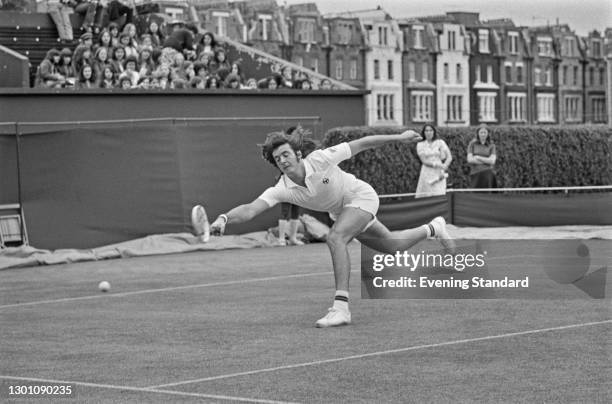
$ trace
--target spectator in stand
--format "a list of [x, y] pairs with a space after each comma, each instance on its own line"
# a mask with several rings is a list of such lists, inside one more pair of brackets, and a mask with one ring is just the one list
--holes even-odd
[[52, 88], [59, 88], [63, 86], [65, 82], [65, 78], [59, 71], [61, 56], [60, 51], [54, 48], [53, 48], [48, 51], [46, 56], [39, 66], [37, 71], [35, 83], [35, 87]]
[[184, 54], [185, 60], [195, 56], [194, 39], [195, 34], [197, 34], [197, 28], [194, 24], [189, 24], [184, 28], [175, 28], [174, 30], [164, 42], [162, 52], [161, 63], [170, 65], [174, 59], [175, 55], [178, 53]]
[[240, 89], [241, 85], [241, 81], [239, 76], [235, 74], [230, 74], [226, 77], [225, 84], [225, 88], [232, 89]]
[[206, 86], [207, 89], [216, 89], [220, 88], [220, 82], [219, 77], [215, 74], [209, 75]]
[[303, 90], [310, 90], [312, 89], [312, 85], [310, 81], [307, 79], [303, 79], [300, 84], [300, 88]]
[[147, 34], [143, 34], [140, 38], [139, 49], [142, 50], [142, 48], [147, 47], [153, 48], [154, 47], [151, 35]]
[[205, 53], [210, 55], [210, 56], [214, 55], [217, 44], [213, 34], [210, 32], [205, 32], [198, 43], [196, 50], [198, 59]]
[[200, 77], [204, 79], [205, 80], [208, 74], [208, 70], [206, 65], [205, 65], [201, 62], [195, 62], [193, 65], [195, 75]]
[[170, 88], [173, 89], [184, 89], [188, 88], [188, 82], [181, 78], [176, 78], [172, 80]]
[[216, 72], [219, 76], [221, 80], [225, 80], [225, 79], [231, 70], [231, 66], [227, 59], [225, 49], [221, 48], [217, 48], [215, 55], [215, 59], [217, 66]]
[[279, 85], [278, 83], [279, 79], [278, 76], [272, 76], [267, 79], [267, 89], [274, 90], [278, 89]]
[[140, 76], [137, 86], [137, 88], [147, 90], [151, 88], [150, 81], [151, 81], [151, 77], [149, 76], [142, 76], [141, 78]]
[[103, 77], [103, 72], [106, 66], [111, 66], [111, 62], [109, 58], [108, 51], [107, 47], [99, 47], [95, 52], [92, 65], [94, 71], [94, 75], [97, 79], [99, 85]]
[[98, 88], [94, 72], [92, 66], [88, 64], [84, 64], [81, 69], [79, 75], [76, 85], [76, 89], [87, 89]]
[[94, 20], [93, 33], [98, 36], [103, 27], [104, 21], [108, 13], [108, 0], [93, 0], [93, 3], [96, 4], [95, 18]]
[[231, 67], [230, 74], [233, 74], [238, 76], [240, 80], [241, 84], [245, 81], [244, 78], [244, 76], [241, 71], [240, 64], [239, 62], [233, 62], [232, 64], [231, 62]]
[[490, 137], [489, 129], [484, 125], [480, 125], [477, 130], [477, 136], [468, 144], [467, 151], [467, 161], [470, 165], [470, 188], [497, 188], [497, 183], [494, 168], [496, 161], [496, 148]]
[[66, 87], [75, 85], [77, 74], [72, 63], [72, 52], [69, 48], [65, 48], [60, 51], [61, 57], [59, 72], [65, 79], [65, 85]]
[[156, 70], [153, 75], [157, 82], [158, 89], [166, 89], [170, 88], [171, 78], [171, 72], [169, 66], [162, 64]]
[[154, 71], [156, 67], [152, 59], [152, 48], [148, 47], [143, 47], [140, 53], [139, 58], [139, 64], [138, 71], [141, 76], [151, 76]]
[[436, 128], [432, 124], [427, 124], [422, 127], [421, 134], [423, 140], [417, 143], [416, 150], [418, 156], [422, 164], [418, 181], [415, 198], [427, 197], [441, 195], [445, 195], [447, 182], [446, 180], [448, 167], [452, 161], [452, 156], [449, 148], [445, 142], [439, 138]]
[[200, 89], [205, 89], [206, 87], [206, 82], [203, 78], [199, 76], [196, 76], [192, 78], [189, 84], [189, 85], [191, 88]]
[[105, 47], [109, 50], [113, 47], [112, 44], [112, 40], [111, 35], [108, 29], [104, 28], [105, 29], [102, 29], [98, 36], [98, 38], [97, 42], [94, 46], [93, 49], [94, 51], [98, 49], [100, 47]]
[[132, 81], [130, 77], [124, 73], [119, 76], [118, 83], [118, 88], [119, 88], [123, 90], [127, 90], [132, 88]]
[[87, 32], [83, 34], [82, 34], [79, 39], [79, 44], [81, 44], [91, 49], [93, 48], [93, 36], [91, 33]]
[[128, 1], [120, 0], [112, 0], [109, 5], [108, 9], [109, 17], [110, 22], [117, 22], [122, 16], [126, 15], [125, 23], [133, 23], [134, 9], [133, 0]]
[[162, 33], [158, 24], [156, 21], [151, 21], [148, 26], [146, 33], [147, 34], [151, 36], [152, 47], [160, 47], [163, 45], [165, 38]]
[[76, 0], [76, 4], [74, 7], [74, 13], [82, 16], [83, 18], [82, 23], [80, 29], [82, 31], [93, 32], [94, 20], [96, 13], [96, 5], [93, 1], [87, 0]]
[[208, 68], [206, 69], [210, 69], [210, 64], [214, 57], [214, 54], [206, 53], [202, 53], [197, 59], [197, 61], [203, 64]]
[[120, 32], [118, 24], [114, 22], [110, 22], [108, 26], [108, 29], [111, 35], [111, 46], [114, 48], [118, 46], [119, 44], [119, 34]]
[[112, 58], [111, 63], [116, 74], [118, 75], [122, 74], [125, 70], [124, 64], [125, 60], [125, 49], [120, 45], [112, 49]]
[[138, 58], [134, 56], [130, 56], [126, 58], [125, 65], [125, 70], [123, 74], [129, 76], [132, 82], [132, 86], [133, 88], [137, 87], [140, 77], [140, 76], [137, 70], [138, 62]]
[[102, 80], [100, 83], [100, 88], [115, 88], [116, 86], [115, 73], [113, 69], [112, 65], [106, 65], [102, 73]]
[[79, 44], [75, 49], [73, 55], [73, 63], [75, 71], [81, 73], [82, 67], [86, 64], [91, 65], [93, 62], [93, 60], [91, 48], [84, 44]]
[[284, 88], [288, 88], [290, 89], [294, 87], [294, 83], [293, 74], [292, 70], [290, 66], [286, 66], [282, 68], [281, 72], [281, 76], [277, 83], [279, 88], [280, 87]]
[[257, 81], [255, 78], [249, 78], [246, 82], [246, 84], [241, 88], [251, 90], [255, 90], [258, 88]]
[[122, 33], [127, 34], [129, 38], [129, 45], [135, 48], [135, 49], [139, 49], [140, 47], [140, 42], [138, 38], [137, 29], [135, 24], [133, 23], [129, 23], [124, 26]]
[[62, 0], [46, 0], [47, 10], [56, 27], [60, 39], [64, 42], [73, 42], [73, 28], [70, 19], [70, 15], [72, 11], [71, 7], [68, 1]]
[[324, 79], [322, 80], [321, 80], [319, 88], [322, 90], [331, 90], [332, 88], [332, 84], [330, 80], [328, 79]]
[[128, 33], [121, 33], [119, 37], [119, 42], [122, 47], [123, 45], [124, 51], [125, 49], [126, 58], [130, 56], [138, 57], [138, 49], [131, 44], [131, 41]]

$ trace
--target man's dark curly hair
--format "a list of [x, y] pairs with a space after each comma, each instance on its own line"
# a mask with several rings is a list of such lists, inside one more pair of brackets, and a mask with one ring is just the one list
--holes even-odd
[[263, 159], [267, 161], [275, 167], [278, 167], [273, 156], [273, 151], [284, 144], [289, 144], [292, 149], [296, 154], [299, 150], [302, 154], [302, 157], [306, 157], [310, 153], [315, 150], [318, 146], [317, 142], [313, 139], [307, 137], [311, 132], [303, 129], [299, 124], [297, 127], [291, 127], [282, 132], [273, 132], [268, 134], [264, 143], [259, 145], [261, 148]]

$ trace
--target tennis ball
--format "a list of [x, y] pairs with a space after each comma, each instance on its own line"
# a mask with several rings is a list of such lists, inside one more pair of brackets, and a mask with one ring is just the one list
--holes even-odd
[[100, 281], [98, 288], [99, 286], [100, 291], [104, 292], [108, 292], [110, 289], [110, 283], [106, 281], [102, 281], [101, 283]]

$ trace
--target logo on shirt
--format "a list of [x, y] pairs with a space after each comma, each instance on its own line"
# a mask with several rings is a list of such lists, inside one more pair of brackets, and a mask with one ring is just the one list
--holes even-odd
[[322, 181], [323, 184], [328, 184], [329, 182], [329, 178], [323, 178]]

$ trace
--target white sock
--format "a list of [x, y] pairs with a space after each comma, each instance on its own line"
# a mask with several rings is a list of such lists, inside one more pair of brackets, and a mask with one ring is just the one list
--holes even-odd
[[426, 225], [422, 225], [421, 228], [425, 229], [427, 236], [427, 238], [429, 238], [433, 237], [434, 233], [433, 226], [432, 226], [429, 224], [424, 224]]
[[335, 294], [334, 302], [333, 304], [333, 308], [340, 309], [346, 311], [348, 311], [349, 306], [348, 305], [348, 299], [349, 295], [348, 291], [338, 290], [337, 290]]

